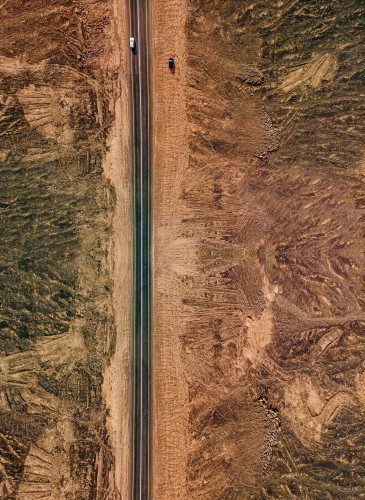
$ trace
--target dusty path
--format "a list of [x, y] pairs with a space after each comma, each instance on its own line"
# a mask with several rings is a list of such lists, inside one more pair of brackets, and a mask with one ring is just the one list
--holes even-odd
[[111, 441], [115, 454], [115, 480], [122, 498], [128, 498], [130, 489], [130, 411], [131, 407], [130, 388], [130, 344], [132, 285], [132, 258], [131, 254], [132, 244], [131, 198], [131, 185], [130, 166], [131, 162], [130, 139], [131, 132], [130, 127], [128, 43], [128, 6], [126, 0], [113, 0], [112, 23], [113, 42], [109, 59], [106, 63], [110, 72], [115, 71], [118, 76], [116, 80], [116, 99], [111, 101], [111, 111], [115, 117], [109, 136], [109, 150], [104, 162], [105, 172], [115, 187], [116, 201], [110, 245], [110, 256], [113, 279], [113, 307], [116, 329], [116, 338], [115, 351], [110, 364], [105, 371], [103, 389], [107, 406], [109, 410], [108, 425]]
[[[175, 270], [173, 266], [186, 265], [186, 258], [183, 248], [179, 247], [178, 223], [180, 215], [180, 185], [186, 169], [188, 158], [186, 106], [186, 80], [185, 25], [188, 5], [182, 0], [152, 1], [153, 85], [153, 163], [154, 167], [153, 188], [154, 225], [153, 230], [154, 265], [153, 274], [154, 285], [153, 360], [153, 410], [153, 469], [154, 473], [153, 496], [159, 499], [185, 498], [186, 484], [186, 460], [187, 410], [188, 394], [182, 371], [180, 338], [182, 321], [179, 292], [176, 287]], [[175, 73], [169, 71], [167, 61], [170, 56], [175, 57]]]

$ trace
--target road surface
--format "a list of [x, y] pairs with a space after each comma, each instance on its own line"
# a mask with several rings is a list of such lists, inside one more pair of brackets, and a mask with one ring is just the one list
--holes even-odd
[[133, 192], [134, 262], [134, 271], [132, 349], [132, 445], [131, 470], [131, 499], [146, 500], [151, 498], [151, 344], [151, 199], [151, 129], [149, 51], [149, 0], [129, 0], [130, 16], [130, 35], [136, 39], [136, 47], [131, 53], [131, 90], [133, 158], [132, 177]]

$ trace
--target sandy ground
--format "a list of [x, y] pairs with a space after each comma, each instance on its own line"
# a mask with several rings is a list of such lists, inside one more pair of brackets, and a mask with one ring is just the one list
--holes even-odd
[[[212, 196], [218, 200], [223, 186], [223, 161], [215, 152], [214, 146], [199, 150], [197, 139], [199, 133], [212, 134], [212, 123], [220, 127], [222, 99], [212, 88], [197, 90], [200, 72], [207, 82], [211, 76], [221, 82], [235, 71], [233, 61], [224, 61], [224, 55], [209, 37], [210, 33], [188, 36], [188, 4], [183, 2], [159, 3], [153, 10], [154, 185], [154, 465], [154, 491], [156, 498], [220, 498], [218, 491], [224, 491], [225, 483], [230, 482], [238, 489], [254, 484], [257, 471], [262, 470], [262, 457], [270, 452], [270, 443], [275, 435], [276, 421], [261, 402], [253, 403], [253, 397], [240, 388], [241, 367], [231, 359], [218, 358], [227, 337], [235, 338], [231, 332], [240, 328], [239, 298], [222, 277], [223, 266], [214, 269], [209, 253], [226, 253], [226, 249], [214, 249], [220, 230], [234, 230], [231, 216], [234, 206], [221, 210], [209, 200]], [[261, 150], [270, 139], [262, 124], [254, 103], [245, 100], [241, 108], [236, 108], [233, 124], [227, 123], [227, 136], [232, 143], [232, 128], [240, 129], [234, 140], [241, 140], [247, 156]], [[265, 292], [268, 298], [267, 308], [252, 327], [252, 346], [248, 351], [260, 350], [269, 342], [271, 317], [271, 287], [267, 284]], [[175, 57], [176, 71], [170, 74], [166, 63], [169, 56]], [[257, 78], [254, 69], [245, 68], [252, 78]], [[248, 285], [255, 291], [260, 285], [254, 281]], [[217, 427], [220, 418], [228, 424]], [[207, 107], [198, 114], [201, 106]], [[258, 339], [257, 330], [262, 330]]]
[[127, 3], [123, 0], [113, 0], [112, 41], [110, 51], [110, 58], [107, 62], [107, 70], [117, 72], [116, 91], [117, 98], [111, 101], [114, 122], [109, 134], [109, 149], [103, 163], [105, 175], [110, 178], [116, 192], [116, 201], [110, 245], [110, 256], [113, 279], [113, 307], [116, 330], [116, 341], [115, 350], [109, 366], [105, 368], [103, 389], [107, 408], [109, 409], [108, 426], [110, 438], [115, 454], [115, 482], [122, 498], [127, 498], [129, 493], [130, 429], [130, 366], [131, 288], [132, 263], [131, 258], [131, 244], [130, 155], [130, 140], [128, 64], [127, 58], [129, 51], [127, 32]]
[[[183, 375], [180, 338], [181, 310], [174, 266], [187, 263], [183, 257], [184, 249], [179, 247], [179, 224], [181, 209], [179, 195], [180, 186], [188, 163], [188, 154], [186, 108], [186, 52], [185, 25], [188, 5], [182, 0], [152, 2], [153, 86], [153, 162], [154, 173], [153, 196], [154, 243], [153, 254], [154, 299], [153, 306], [153, 412], [153, 490], [154, 498], [164, 499], [185, 498], [186, 488], [186, 472], [187, 418], [188, 388]], [[176, 69], [174, 73], [169, 72], [167, 62], [170, 55], [175, 58]]]

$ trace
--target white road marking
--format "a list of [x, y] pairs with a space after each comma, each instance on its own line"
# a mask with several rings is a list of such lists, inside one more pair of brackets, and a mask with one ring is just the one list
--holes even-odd
[[[140, 33], [140, 14], [139, 16], [140, 9], [139, 0], [137, 0], [137, 14], [138, 18], [137, 25], [137, 52], [139, 71], [139, 81], [140, 131], [140, 204], [141, 208], [140, 219], [141, 223], [140, 258], [140, 279], [143, 280], [143, 227], [142, 223], [144, 215], [143, 210], [143, 133], [142, 106], [142, 91], [141, 78], [142, 74], [141, 69], [141, 54], [139, 41], [141, 40]], [[142, 483], [143, 451], [144, 440], [143, 439], [143, 371], [142, 369], [143, 363], [143, 288], [141, 285], [140, 290], [141, 313], [140, 316], [140, 333], [139, 331], [140, 339], [140, 413], [141, 417], [140, 424], [140, 469], [139, 473], [140, 485], [139, 498], [142, 500]]]

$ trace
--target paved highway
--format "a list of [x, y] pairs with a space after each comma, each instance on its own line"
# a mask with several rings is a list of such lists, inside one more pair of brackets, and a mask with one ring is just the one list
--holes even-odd
[[131, 499], [136, 500], [147, 500], [151, 498], [151, 335], [151, 199], [151, 126], [149, 43], [149, 0], [129, 0], [130, 20], [130, 35], [136, 39], [136, 47], [131, 53], [131, 92], [133, 159], [132, 177], [133, 193], [133, 223], [134, 231], [133, 246], [134, 264], [133, 281], [134, 285], [133, 296], [132, 363], [132, 441], [131, 474]]

